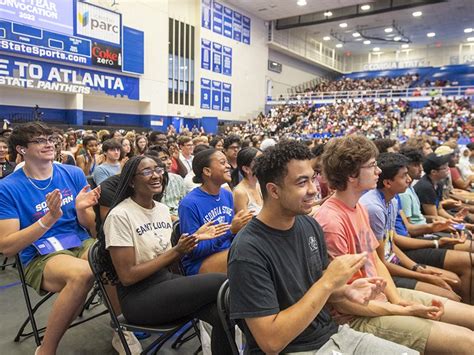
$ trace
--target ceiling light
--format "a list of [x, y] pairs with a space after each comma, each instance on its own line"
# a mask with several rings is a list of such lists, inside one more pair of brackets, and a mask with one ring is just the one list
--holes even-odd
[[474, 42], [474, 37], [468, 37], [467, 40], [469, 42]]
[[420, 11], [416, 11], [411, 14], [415, 17], [419, 17], [422, 16], [422, 12]]
[[364, 6], [363, 4], [360, 8], [361, 10], [366, 11], [370, 9], [371, 7], [370, 5], [366, 4]]
[[351, 34], [353, 35], [352, 36], [356, 38], [361, 36], [360, 33], [356, 32], [355, 32]]
[[366, 40], [363, 42], [366, 46], [367, 45], [371, 44], [371, 41], [370, 40]]
[[401, 48], [405, 49], [409, 48], [409, 44], [403, 44], [402, 43]]
[[395, 42], [396, 41], [400, 41], [401, 39], [401, 37], [399, 36], [397, 36], [393, 38]]
[[362, 38], [356, 38], [355, 41], [362, 41]]
[[436, 33], [433, 32], [429, 32], [428, 34], [427, 32], [427, 37], [431, 37], [429, 38], [434, 37], [436, 36]]
[[339, 27], [344, 28], [345, 28], [349, 25], [346, 23], [341, 23], [340, 22]]
[[338, 43], [337, 45], [336, 43], [336, 48], [342, 48], [343, 46], [343, 44], [342, 43]]
[[324, 16], [326, 17], [330, 17], [334, 14], [330, 11], [326, 11], [325, 13], [324, 11]]
[[328, 41], [332, 38], [329, 36], [324, 36], [323, 39], [324, 41]]
[[298, 0], [297, 3], [298, 6], [303, 6], [307, 5], [307, 4], [306, 0]]
[[389, 27], [384, 29], [385, 33], [391, 33], [393, 30], [393, 28]]
[[373, 50], [375, 52], [380, 51], [380, 48], [378, 47], [374, 47]]
[[473, 28], [466, 28], [465, 30], [464, 28], [464, 33], [469, 33], [473, 32]]

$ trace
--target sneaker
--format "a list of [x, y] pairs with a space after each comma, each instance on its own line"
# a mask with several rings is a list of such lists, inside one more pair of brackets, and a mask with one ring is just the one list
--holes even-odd
[[[130, 349], [132, 355], [136, 355], [140, 354], [143, 350], [141, 345], [133, 333], [128, 331], [123, 331], [127, 343]], [[113, 338], [112, 341], [112, 345], [119, 355], [125, 355], [126, 353], [119, 336], [118, 332], [114, 332]]]

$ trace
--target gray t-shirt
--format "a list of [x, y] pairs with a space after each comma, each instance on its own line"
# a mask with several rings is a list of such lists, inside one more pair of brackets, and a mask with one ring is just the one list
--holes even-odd
[[[295, 223], [291, 229], [284, 231], [271, 228], [254, 218], [237, 234], [230, 249], [228, 267], [228, 274], [230, 285], [230, 311], [232, 319], [241, 320], [248, 318], [262, 317], [276, 314], [290, 307], [299, 301], [322, 275], [328, 264], [328, 257], [322, 229], [315, 220], [307, 216], [297, 216]], [[330, 315], [328, 310], [325, 306], [310, 325], [285, 348], [283, 352], [299, 352], [319, 349], [331, 336], [337, 332], [338, 327]], [[249, 353], [254, 354], [262, 353], [252, 335], [244, 322], [240, 322], [246, 336]]]
[[94, 171], [92, 175], [96, 185], [99, 185], [105, 180], [109, 177], [119, 174], [121, 170], [121, 166], [120, 163], [114, 164], [102, 163], [104, 164], [99, 165]]

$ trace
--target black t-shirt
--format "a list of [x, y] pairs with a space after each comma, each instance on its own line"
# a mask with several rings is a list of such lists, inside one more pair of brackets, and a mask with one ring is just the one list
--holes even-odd
[[101, 206], [108, 207], [110, 208], [112, 204], [118, 185], [120, 179], [120, 175], [118, 174], [119, 175], [114, 175], [108, 178], [100, 184], [101, 188], [101, 194], [99, 200], [99, 205]]
[[[237, 235], [230, 249], [229, 258], [228, 275], [230, 283], [230, 308], [231, 318], [238, 320], [274, 315], [298, 302], [307, 292], [314, 283], [321, 278], [323, 270], [328, 266], [328, 257], [322, 229], [314, 219], [307, 216], [297, 216], [294, 226], [290, 230], [283, 231], [270, 228], [256, 218], [249, 222]], [[324, 307], [311, 324], [285, 348], [284, 352], [294, 352], [314, 350], [319, 349], [339, 329], [330, 316], [328, 309]], [[249, 352], [253, 354], [262, 353], [244, 322], [240, 322], [248, 341]]]
[[13, 172], [16, 165], [14, 162], [4, 161], [6, 162], [0, 162], [0, 171], [1, 169], [0, 179], [4, 178], [9, 175]]
[[422, 213], [426, 213], [423, 210], [423, 204], [431, 205], [435, 205], [437, 207], [442, 199], [443, 185], [441, 182], [436, 185], [436, 188], [434, 187], [432, 182], [428, 176], [429, 175], [424, 175], [418, 182], [418, 183], [414, 185], [414, 189], [420, 201]]

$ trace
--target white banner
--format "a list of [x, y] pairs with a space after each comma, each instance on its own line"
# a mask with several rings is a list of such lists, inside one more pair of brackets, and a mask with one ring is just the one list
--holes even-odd
[[121, 15], [117, 13], [83, 2], [77, 2], [76, 34], [120, 45], [121, 35]]

